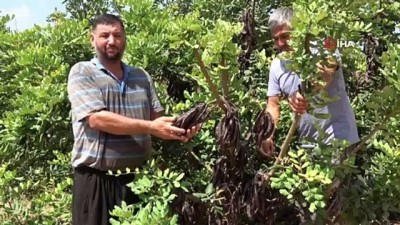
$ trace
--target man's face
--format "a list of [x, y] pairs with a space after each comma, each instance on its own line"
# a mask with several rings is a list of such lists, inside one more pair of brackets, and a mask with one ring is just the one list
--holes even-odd
[[282, 26], [277, 26], [276, 28], [272, 30], [272, 36], [274, 43], [279, 50], [282, 51], [290, 51], [292, 50], [288, 44], [289, 43], [287, 43], [290, 38], [290, 33], [291, 31], [289, 26], [285, 25], [280, 25]]
[[123, 55], [125, 48], [126, 43], [126, 39], [124, 31], [119, 23], [115, 23], [113, 24], [101, 24], [97, 25], [96, 29], [91, 33], [91, 43], [100, 59], [112, 62], [120, 61]]

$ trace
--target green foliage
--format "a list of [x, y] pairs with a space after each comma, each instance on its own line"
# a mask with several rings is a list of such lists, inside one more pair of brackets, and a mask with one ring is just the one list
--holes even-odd
[[345, 196], [346, 206], [344, 210], [343, 221], [353, 221], [353, 223], [370, 224], [370, 221], [379, 221], [383, 224], [391, 224], [392, 215], [399, 213], [400, 201], [400, 191], [398, 183], [400, 170], [399, 167], [400, 160], [398, 147], [394, 148], [390, 147], [385, 141], [374, 141], [373, 145], [379, 151], [371, 157], [371, 161], [365, 165], [365, 174], [353, 178], [348, 185], [349, 189]]
[[90, 47], [87, 46], [85, 22], [69, 21], [60, 22], [56, 27], [36, 27], [22, 32], [1, 34], [4, 40], [2, 60], [6, 63], [1, 65], [1, 71], [0, 80], [3, 84], [0, 90], [0, 97], [2, 101], [0, 125], [1, 129], [0, 154], [0, 163], [8, 165], [7, 170], [15, 173], [15, 180], [7, 186], [2, 187], [6, 204], [0, 214], [4, 219], [4, 223], [19, 224], [54, 224], [55, 220], [59, 224], [69, 224], [71, 199], [70, 188], [73, 182], [69, 177], [71, 173], [70, 160], [70, 152], [72, 141], [69, 108], [66, 92], [66, 79], [70, 65], [81, 59], [91, 55]]
[[131, 205], [127, 205], [124, 202], [121, 206], [117, 206], [110, 214], [118, 219], [111, 218], [111, 224], [116, 225], [132, 224], [143, 225], [150, 225], [154, 224], [169, 225], [177, 224], [178, 216], [170, 212], [170, 203], [178, 196], [172, 192], [178, 188], [188, 191], [185, 183], [181, 181], [184, 177], [184, 173], [177, 173], [169, 169], [161, 170], [158, 166], [157, 162], [153, 159], [149, 164], [142, 168], [134, 170], [135, 180], [128, 185], [135, 194], [139, 196], [141, 202]]
[[64, 0], [62, 3], [64, 4], [68, 14], [73, 18], [76, 19], [80, 20], [87, 19], [91, 19], [97, 15], [117, 11], [121, 7], [114, 2], [116, 1], [108, 0]]
[[[271, 186], [287, 199], [289, 204], [309, 213], [316, 212], [319, 218], [324, 218], [331, 199], [325, 194], [337, 178], [343, 181], [343, 203], [341, 220], [355, 224], [386, 223], [400, 216], [399, 163], [399, 116], [400, 72], [399, 61], [400, 49], [398, 37], [392, 32], [399, 18], [400, 3], [393, 1], [311, 1], [307, 0], [285, 1], [254, 1], [255, 5], [243, 0], [228, 1], [132, 0], [98, 1], [66, 0], [67, 16], [55, 13], [49, 19], [54, 23], [46, 27], [37, 27], [21, 32], [11, 32], [4, 26], [11, 17], [0, 17], [0, 62], [0, 224], [70, 224], [71, 186], [70, 152], [72, 143], [69, 106], [65, 90], [68, 70], [76, 61], [89, 60], [93, 53], [88, 42], [88, 20], [96, 14], [108, 11], [118, 11], [125, 22], [128, 41], [124, 61], [148, 70], [155, 81], [160, 98], [168, 115], [178, 115], [199, 101], [214, 104], [215, 97], [195, 55], [197, 51], [219, 95], [226, 94], [239, 109], [242, 129], [242, 141], [247, 143], [256, 112], [265, 107], [269, 64], [275, 56], [266, 23], [272, 9], [281, 5], [293, 5], [297, 13], [291, 43], [295, 50], [290, 56], [293, 60], [292, 68], [306, 80], [316, 78], [316, 62], [333, 55], [324, 48], [323, 40], [327, 37], [350, 41], [363, 42], [368, 35], [376, 36], [383, 45], [373, 55], [379, 63], [379, 72], [368, 86], [360, 86], [356, 71], [363, 79], [370, 63], [365, 57], [365, 51], [355, 47], [342, 49], [342, 58], [350, 95], [360, 131], [367, 145], [359, 155], [351, 157], [341, 165], [332, 165], [344, 151], [347, 143], [335, 142], [333, 146], [323, 146], [323, 139], [317, 141], [317, 148], [313, 151], [292, 149], [281, 165], [277, 166], [278, 173], [272, 179]], [[112, 224], [178, 224], [179, 219], [170, 206], [178, 198], [175, 191], [185, 189], [205, 204], [211, 206], [211, 212], [197, 212], [223, 215], [221, 191], [211, 185], [212, 168], [218, 156], [214, 135], [214, 128], [222, 112], [214, 106], [211, 118], [193, 140], [185, 144], [155, 140], [154, 147], [160, 163], [153, 161], [136, 171], [135, 181], [129, 187], [142, 198], [136, 205], [123, 205], [114, 209]], [[242, 30], [246, 24], [242, 17], [246, 11], [254, 15], [255, 45], [244, 67], [238, 64], [238, 57], [247, 46], [243, 45]], [[292, 118], [286, 102], [282, 102], [283, 109], [276, 141], [282, 143]], [[175, 81], [185, 81], [184, 98], [175, 100], [166, 90]], [[255, 164], [248, 167], [257, 170], [271, 169], [271, 162], [262, 162], [262, 166]], [[305, 40], [313, 41], [311, 46], [320, 53], [309, 56]], [[335, 99], [329, 99], [321, 91], [321, 106]], [[255, 147], [249, 144], [248, 151], [255, 152]]]
[[[0, 32], [2, 33], [6, 32], [10, 32], [10, 29], [5, 25], [15, 17], [12, 15], [4, 15], [6, 16], [1, 16], [0, 19]], [[0, 12], [1, 14], [1, 10]]]
[[335, 171], [328, 167], [319, 165], [311, 161], [311, 157], [304, 149], [300, 149], [296, 152], [292, 151], [288, 153], [289, 157], [289, 167], [280, 173], [277, 177], [271, 178], [271, 187], [278, 189], [280, 193], [288, 198], [293, 204], [296, 199], [294, 195], [297, 195], [300, 200], [299, 204], [306, 206], [307, 204], [309, 212], [315, 212], [319, 208], [323, 209], [326, 205], [324, 198], [324, 188], [331, 184], [335, 174]]
[[[0, 170], [0, 198], [1, 202], [0, 219], [0, 225], [17, 224], [46, 224], [50, 225], [55, 223], [60, 224], [70, 224], [70, 211], [65, 209], [70, 208], [72, 198], [69, 193], [72, 183], [72, 179], [63, 177], [63, 181], [59, 183], [54, 179], [46, 180], [47, 187], [43, 187], [44, 182], [37, 181], [35, 182], [27, 177], [17, 177], [17, 172], [14, 170], [9, 170], [4, 164]], [[35, 190], [41, 190], [41, 193], [30, 194]]]
[[[82, 28], [84, 24], [66, 22], [64, 26], [59, 24], [58, 29], [36, 27], [32, 30], [15, 34], [14, 43], [25, 43], [24, 49], [10, 49], [5, 53], [14, 61], [4, 67], [6, 73], [14, 74], [3, 79], [9, 79], [1, 97], [6, 99], [7, 107], [3, 107], [2, 117], [0, 125], [3, 129], [0, 135], [2, 139], [0, 151], [3, 160], [14, 160], [14, 165], [21, 165], [32, 166], [29, 160], [43, 162], [53, 157], [49, 154], [43, 154], [43, 148], [48, 151], [61, 150], [68, 153], [71, 145], [71, 139], [67, 137], [72, 133], [69, 122], [69, 106], [66, 96], [66, 79], [70, 63], [80, 57], [86, 57], [79, 44], [83, 42], [81, 38], [83, 31], [76, 31], [76, 36], [69, 36], [70, 40], [63, 36], [63, 32], [72, 32], [77, 26]], [[65, 54], [68, 49], [75, 53]]]

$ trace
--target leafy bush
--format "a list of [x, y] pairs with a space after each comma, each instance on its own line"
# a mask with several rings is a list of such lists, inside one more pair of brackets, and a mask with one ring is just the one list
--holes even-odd
[[[70, 153], [72, 142], [69, 107], [65, 89], [68, 70], [75, 62], [92, 58], [92, 51], [88, 42], [88, 20], [92, 14], [105, 11], [109, 6], [118, 11], [126, 23], [128, 42], [124, 60], [130, 64], [142, 67], [152, 74], [167, 114], [179, 115], [201, 101], [212, 106], [211, 118], [191, 142], [185, 144], [155, 140], [154, 145], [156, 159], [135, 172], [137, 177], [130, 186], [141, 198], [141, 203], [115, 207], [112, 224], [205, 224], [214, 222], [251, 224], [269, 221], [283, 224], [307, 219], [315, 212], [319, 221], [334, 220], [344, 224], [390, 223], [400, 218], [399, 161], [399, 78], [400, 41], [392, 32], [399, 18], [400, 3], [390, 1], [379, 3], [368, 0], [348, 2], [343, 0], [334, 2], [301, 0], [291, 1], [233, 1], [185, 1], [117, 0], [89, 5], [82, 1], [67, 1], [69, 12], [68, 17], [56, 17], [52, 25], [34, 28], [21, 32], [10, 31], [4, 26], [10, 17], [2, 17], [0, 21], [1, 54], [0, 75], [0, 224], [70, 224], [71, 192], [71, 178]], [[256, 113], [265, 107], [269, 64], [275, 55], [266, 25], [270, 10], [281, 5], [294, 5], [302, 20], [296, 22], [293, 43], [298, 69], [305, 72], [305, 79], [316, 70], [312, 59], [302, 51], [306, 37], [322, 40], [327, 36], [365, 42], [377, 39], [378, 46], [370, 42], [363, 51], [357, 48], [344, 48], [342, 54], [348, 90], [364, 145], [352, 150], [350, 155], [344, 154], [346, 143], [336, 142], [331, 147], [320, 144], [314, 152], [298, 149], [295, 138], [286, 154], [278, 162], [263, 160], [256, 154], [256, 148], [251, 134]], [[220, 100], [223, 96], [236, 105], [241, 123], [240, 148], [224, 150], [215, 142], [215, 127], [224, 115]], [[283, 143], [292, 121], [287, 103], [283, 102], [280, 124], [276, 134], [276, 143]], [[230, 153], [241, 153], [229, 162], [223, 160]], [[344, 163], [331, 165], [340, 155]], [[258, 203], [266, 204], [257, 208]], [[335, 211], [336, 217], [329, 216]]]

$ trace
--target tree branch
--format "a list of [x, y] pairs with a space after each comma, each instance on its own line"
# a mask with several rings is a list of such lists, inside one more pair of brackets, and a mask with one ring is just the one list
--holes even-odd
[[301, 118], [301, 114], [296, 113], [293, 121], [290, 128], [288, 133], [282, 145], [281, 150], [271, 169], [265, 176], [265, 182], [269, 182], [270, 178], [274, 175], [275, 171], [275, 170], [280, 163], [287, 154], [290, 144], [295, 132], [296, 131]]
[[220, 63], [221, 67], [221, 73], [220, 75], [221, 79], [221, 84], [223, 96], [227, 98], [229, 97], [229, 77], [228, 70], [226, 68], [226, 61], [224, 57], [222, 55]]
[[213, 169], [208, 165], [205, 164], [191, 149], [190, 151], [189, 151], [192, 156], [198, 161], [200, 165], [204, 166], [210, 173], [213, 173]]
[[201, 71], [204, 75], [208, 84], [212, 94], [216, 100], [219, 107], [225, 111], [226, 111], [226, 108], [222, 101], [221, 97], [218, 92], [218, 90], [214, 83], [213, 83], [210, 75], [207, 70], [203, 60], [199, 51], [197, 48], [194, 48], [194, 53], [196, 60], [196, 61], [199, 66]]

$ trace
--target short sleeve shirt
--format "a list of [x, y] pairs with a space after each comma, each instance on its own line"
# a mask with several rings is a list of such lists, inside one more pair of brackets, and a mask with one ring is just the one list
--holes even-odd
[[72, 152], [72, 164], [74, 167], [87, 166], [102, 170], [113, 170], [131, 168], [141, 165], [148, 157], [151, 146], [151, 136], [146, 134], [140, 135], [116, 135], [104, 132], [91, 128], [86, 119], [90, 115], [101, 110], [105, 110], [131, 118], [146, 120], [150, 120], [151, 113], [159, 112], [163, 110], [154, 88], [152, 79], [144, 70], [123, 64], [124, 75], [122, 80], [118, 80], [113, 74], [106, 70], [96, 58], [88, 62], [80, 62], [76, 64], [71, 68], [68, 80], [68, 96], [71, 103], [72, 115], [72, 121], [74, 137], [74, 144]]

